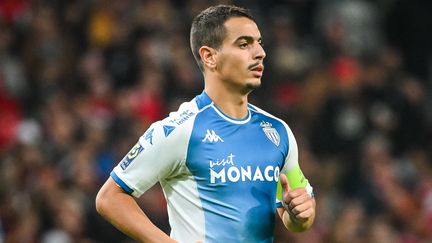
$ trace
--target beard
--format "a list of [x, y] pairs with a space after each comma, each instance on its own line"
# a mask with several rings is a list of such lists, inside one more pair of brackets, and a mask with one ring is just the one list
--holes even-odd
[[254, 90], [255, 89], [259, 88], [261, 86], [261, 82], [257, 83], [247, 83], [246, 85], [246, 89]]
[[256, 89], [258, 89], [261, 85], [261, 80], [257, 81], [259, 82], [250, 82], [246, 83], [245, 87], [244, 88], [244, 93], [247, 94], [251, 92]]
[[261, 86], [261, 79], [259, 78], [249, 78], [245, 80], [240, 81], [240, 79], [235, 79], [231, 77], [230, 77], [226, 79], [222, 79], [222, 82], [230, 89], [234, 91], [238, 92], [243, 95], [246, 95], [250, 93]]

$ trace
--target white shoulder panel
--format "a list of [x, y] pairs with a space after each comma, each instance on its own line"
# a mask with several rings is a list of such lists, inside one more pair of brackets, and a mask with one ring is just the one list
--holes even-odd
[[287, 130], [289, 141], [289, 149], [287, 157], [286, 157], [284, 166], [281, 171], [283, 173], [287, 173], [285, 172], [289, 171], [298, 164], [298, 146], [295, 138], [292, 131], [291, 130], [286, 123], [283, 123], [285, 126]]
[[111, 175], [117, 183], [124, 189], [129, 189], [132, 195], [138, 197], [157, 182], [168, 178], [177, 176], [180, 173], [184, 172], [184, 166], [190, 134], [192, 130], [193, 122], [198, 111], [195, 100], [181, 104], [178, 111], [170, 113], [168, 117], [160, 121], [153, 123], [148, 129], [140, 138], [138, 142], [114, 169]]

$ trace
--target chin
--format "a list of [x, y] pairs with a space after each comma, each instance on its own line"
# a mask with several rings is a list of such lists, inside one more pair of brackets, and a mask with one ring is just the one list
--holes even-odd
[[261, 80], [255, 80], [250, 82], [249, 81], [246, 85], [246, 88], [250, 90], [253, 90], [259, 88], [261, 85]]
[[261, 83], [247, 83], [245, 87], [244, 88], [244, 94], [248, 94], [252, 92], [254, 90], [260, 87], [261, 85]]

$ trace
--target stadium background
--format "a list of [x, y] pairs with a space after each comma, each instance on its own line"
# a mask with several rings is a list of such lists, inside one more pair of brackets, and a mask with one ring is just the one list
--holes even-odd
[[[95, 194], [112, 169], [152, 122], [165, 116], [182, 102], [189, 100], [202, 91], [203, 81], [189, 48], [188, 33], [192, 17], [212, 3], [235, 3], [252, 9], [261, 29], [267, 54], [263, 87], [251, 94], [251, 102], [284, 119], [293, 129], [299, 143], [301, 166], [315, 188], [318, 202], [316, 223], [308, 233], [291, 235], [278, 228], [275, 242], [412, 243], [432, 242], [432, 111], [431, 107], [432, 75], [432, 5], [431, 1], [409, 0], [284, 0], [251, 1], [99, 0], [47, 1], [41, 0], [0, 0], [0, 242], [51, 243], [85, 242], [132, 242], [97, 215], [94, 208]], [[156, 225], [168, 232], [165, 203], [161, 190], [156, 186], [138, 201]]]

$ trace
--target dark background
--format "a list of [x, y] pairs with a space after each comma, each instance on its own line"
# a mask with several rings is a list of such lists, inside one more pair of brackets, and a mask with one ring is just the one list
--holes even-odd
[[[233, 3], [252, 9], [261, 30], [267, 54], [263, 86], [249, 97], [252, 103], [284, 119], [290, 126], [297, 138], [302, 169], [315, 189], [318, 204], [316, 224], [305, 234], [290, 234], [279, 227], [276, 231], [276, 242], [413, 243], [432, 242], [432, 101], [432, 2], [424, 0], [351, 0], [208, 1], [190, 0], [184, 1], [92, 0], [57, 1], [29, 0], [0, 0], [0, 242], [28, 242], [57, 243], [80, 242], [132, 242], [97, 215], [93, 206], [96, 193], [111, 171], [152, 122], [164, 117], [182, 102], [190, 100], [203, 89], [203, 80], [189, 48], [189, 31], [192, 17], [204, 8], [217, 3]], [[164, 196], [157, 185], [137, 201], [157, 226], [169, 233]]]

